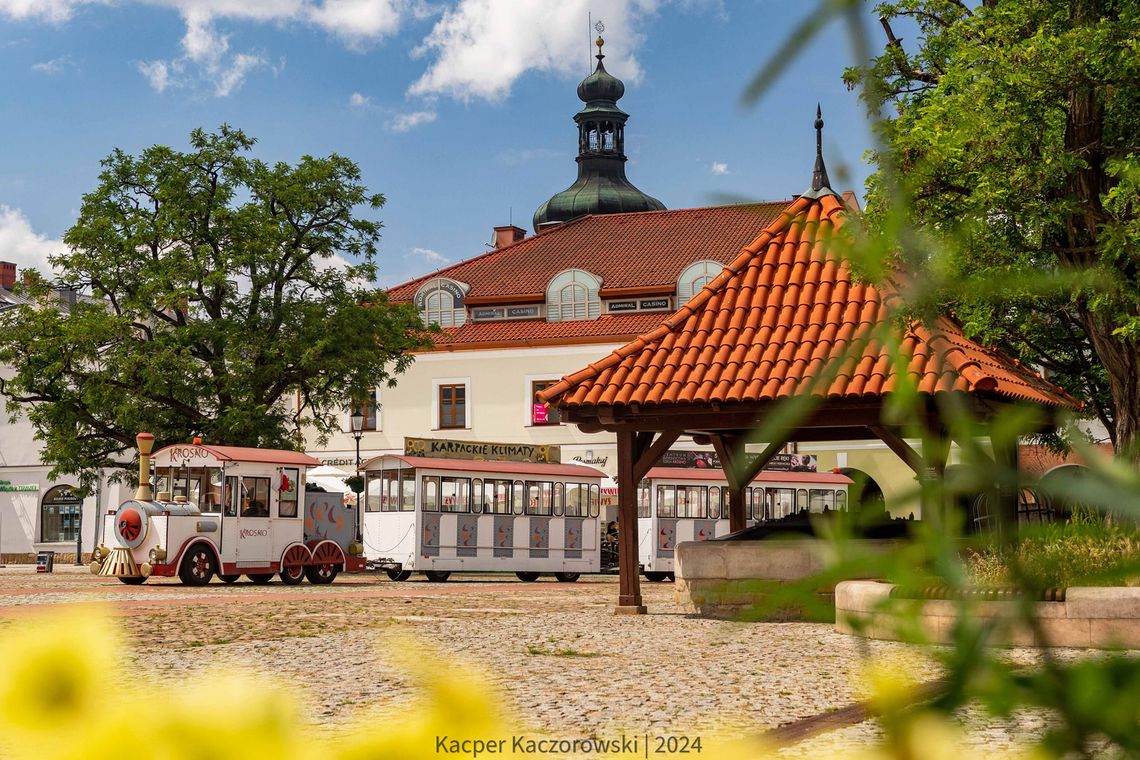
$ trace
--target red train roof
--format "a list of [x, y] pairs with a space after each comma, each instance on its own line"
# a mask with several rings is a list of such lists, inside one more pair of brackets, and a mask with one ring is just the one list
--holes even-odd
[[[828, 472], [805, 472], [761, 471], [752, 483], [808, 483], [849, 485], [853, 482], [851, 478], [840, 473]], [[652, 479], [691, 480], [712, 480], [726, 481], [723, 470], [716, 468], [698, 468], [654, 467], [649, 470], [646, 477]]]

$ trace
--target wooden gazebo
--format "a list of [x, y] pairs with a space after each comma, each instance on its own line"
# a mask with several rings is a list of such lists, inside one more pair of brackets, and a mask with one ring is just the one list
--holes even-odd
[[[838, 241], [846, 210], [840, 197], [830, 189], [819, 153], [812, 189], [794, 201], [695, 296], [653, 330], [545, 390], [539, 398], [562, 409], [563, 418], [587, 432], [610, 431], [617, 435], [620, 573], [619, 612], [645, 612], [640, 593], [636, 525], [636, 484], [681, 434], [716, 448], [729, 485], [731, 530], [745, 527], [743, 488], [788, 442], [880, 439], [921, 477], [938, 476], [945, 465], [949, 436], [940, 414], [950, 399], [984, 422], [1011, 403], [1042, 406], [1048, 425], [1057, 410], [1080, 406], [1074, 399], [1011, 358], [969, 340], [954, 321], [943, 316], [929, 326], [915, 320], [904, 328], [893, 324], [883, 298], [894, 291], [855, 281]], [[916, 396], [912, 425], [934, 444], [921, 454], [907, 445], [902, 425], [891, 423], [884, 413], [888, 397], [905, 389]], [[1012, 463], [1016, 460], [1016, 440], [992, 440], [995, 460]], [[746, 459], [744, 447], [765, 426], [762, 453]], [[1016, 512], [1016, 493], [1007, 492], [1002, 508]]]

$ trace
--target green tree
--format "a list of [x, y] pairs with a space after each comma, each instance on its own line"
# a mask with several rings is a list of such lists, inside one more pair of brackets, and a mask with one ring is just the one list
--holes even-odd
[[[846, 75], [850, 84], [861, 83], [872, 108], [888, 116], [880, 123], [882, 147], [871, 154], [881, 170], [869, 183], [867, 205], [872, 223], [889, 224], [896, 209], [905, 208], [912, 223], [947, 254], [937, 260], [942, 306], [954, 309], [972, 333], [1044, 368], [1104, 422], [1118, 451], [1134, 447], [1140, 428], [1140, 32], [1140, 5], [1132, 0], [987, 0], [980, 4], [946, 0], [903, 0], [878, 5], [887, 45], [868, 68], [852, 68]], [[891, 23], [917, 35], [911, 45], [896, 37]], [[906, 201], [891, 200], [901, 177]]]
[[[159, 444], [189, 440], [194, 434], [218, 444], [293, 448], [299, 444], [297, 430], [311, 425], [322, 438], [337, 427], [345, 403], [379, 382], [391, 382], [412, 360], [408, 352], [431, 343], [417, 312], [412, 307], [389, 304], [384, 292], [371, 287], [380, 223], [356, 215], [357, 208], [378, 209], [385, 199], [366, 190], [356, 164], [339, 155], [270, 164], [249, 156], [254, 140], [224, 124], [216, 133], [193, 131], [188, 153], [156, 145], [133, 157], [117, 149], [104, 160], [98, 188], [84, 196], [78, 220], [64, 235], [67, 250], [50, 259], [62, 276], [55, 284], [34, 276], [24, 289], [32, 304], [0, 313], [0, 362], [12, 368], [10, 378], [0, 381], [11, 415], [26, 414], [45, 446], [43, 457], [61, 471], [89, 478], [94, 467], [110, 466], [131, 448], [137, 431], [153, 431]], [[70, 308], [61, 308], [56, 288], [63, 286], [76, 295]]]

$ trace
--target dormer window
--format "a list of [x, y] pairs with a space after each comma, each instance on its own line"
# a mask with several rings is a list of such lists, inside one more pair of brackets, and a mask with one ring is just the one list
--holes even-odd
[[555, 276], [547, 288], [547, 318], [549, 322], [594, 319], [599, 317], [601, 312], [601, 301], [599, 295], [601, 280], [594, 275], [582, 270], [566, 270]]
[[414, 302], [425, 324], [437, 324], [441, 327], [450, 327], [463, 325], [466, 320], [466, 310], [464, 304], [464, 299], [467, 288], [465, 284], [445, 278], [433, 278], [424, 284], [414, 297]]
[[724, 269], [724, 264], [716, 261], [707, 260], [694, 263], [685, 269], [678, 278], [677, 287], [677, 304], [681, 305], [687, 302]]

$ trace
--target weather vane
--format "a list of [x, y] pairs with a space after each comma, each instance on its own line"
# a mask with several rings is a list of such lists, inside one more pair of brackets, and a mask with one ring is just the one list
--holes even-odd
[[600, 20], [594, 24], [594, 28], [599, 35], [605, 31], [605, 24]]

